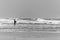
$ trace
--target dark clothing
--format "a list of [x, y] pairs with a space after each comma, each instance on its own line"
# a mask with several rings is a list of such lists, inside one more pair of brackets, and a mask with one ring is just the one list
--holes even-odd
[[16, 25], [16, 20], [14, 18], [14, 25]]

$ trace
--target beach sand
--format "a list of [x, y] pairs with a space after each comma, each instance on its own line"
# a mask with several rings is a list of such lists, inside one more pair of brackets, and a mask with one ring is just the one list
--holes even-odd
[[0, 36], [0, 40], [60, 40], [60, 33], [46, 33], [34, 32], [14, 32], [10, 33], [4, 32], [2, 33], [1, 31]]
[[[0, 32], [0, 40], [60, 40], [60, 33], [58, 33], [46, 32], [42, 31], [44, 32], [36, 31], [37, 32], [31, 31], [23, 31], [19, 32]], [[36, 25], [32, 26], [30, 24], [30, 27], [26, 25], [22, 25], [18, 26], [20, 25], [12, 26], [14, 25], [11, 26], [7, 25], [9, 26], [5, 25], [4, 27], [2, 25], [1, 28], [9, 28], [13, 27], [11, 28], [17, 28], [21, 26], [24, 27], [25, 26], [26, 28], [26, 26], [30, 28], [31, 27], [36, 27], [34, 28], [41, 27]], [[44, 26], [45, 26], [45, 25], [44, 24]], [[49, 25], [48, 24], [48, 26], [49, 26]], [[51, 25], [50, 24], [50, 26], [51, 26]], [[47, 26], [46, 25], [46, 27], [47, 27]], [[2, 30], [3, 30], [4, 29], [2, 29]], [[14, 29], [14, 30], [15, 30], [16, 29]], [[28, 28], [28, 30], [29, 30], [29, 29]]]

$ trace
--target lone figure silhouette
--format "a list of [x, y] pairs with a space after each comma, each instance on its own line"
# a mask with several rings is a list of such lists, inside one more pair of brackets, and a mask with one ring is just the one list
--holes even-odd
[[14, 25], [16, 25], [16, 20], [14, 18]]

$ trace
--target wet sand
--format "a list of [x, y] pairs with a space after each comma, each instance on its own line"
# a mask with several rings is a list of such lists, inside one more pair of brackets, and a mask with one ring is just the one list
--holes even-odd
[[[0, 32], [0, 40], [60, 40], [60, 33], [48, 33], [48, 32], [30, 32], [30, 31], [27, 32], [27, 31], [26, 32]], [[37, 25], [33, 26], [33, 27], [37, 27]], [[8, 27], [8, 26], [5, 26], [5, 27]], [[25, 27], [26, 25], [24, 25]], [[38, 27], [40, 27], [38, 26]], [[44, 25], [45, 26], [45, 25]], [[49, 26], [49, 25], [48, 25]], [[1, 26], [2, 27], [2, 26]], [[11, 26], [10, 27], [11, 27]], [[32, 26], [31, 26], [32, 27]]]
[[2, 33], [1, 31], [0, 36], [0, 40], [60, 40], [60, 33], [46, 33], [34, 32], [15, 32], [9, 33], [5, 32], [4, 34], [4, 32]]

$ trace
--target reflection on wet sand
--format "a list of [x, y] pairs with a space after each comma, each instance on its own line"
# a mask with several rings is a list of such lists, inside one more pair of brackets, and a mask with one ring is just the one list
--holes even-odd
[[46, 33], [34, 32], [14, 32], [10, 33], [12, 32], [8, 33], [7, 32], [3, 33], [0, 33], [0, 39], [3, 40], [60, 40], [60, 33]]
[[[40, 32], [38, 31], [38, 32], [31, 32], [31, 31], [26, 31], [26, 32], [0, 32], [0, 40], [60, 40], [60, 33], [47, 33], [47, 32]], [[14, 26], [14, 27], [13, 26], [5, 26], [5, 28], [11, 28], [12, 27], [12, 28], [17, 28], [18, 27], [18, 28], [21, 27], [18, 25], [18, 26]], [[33, 25], [33, 28], [37, 28], [37, 27], [39, 28], [41, 26]], [[30, 26], [25, 25], [25, 28], [26, 26], [29, 27], [29, 28], [32, 27], [31, 25]], [[42, 26], [42, 25], [41, 25]]]
[[[5, 32], [2, 31], [2, 32], [0, 32], [0, 40], [60, 40], [60, 33], [52, 33], [52, 32], [46, 32], [48, 29], [46, 30], [46, 29], [44, 29], [45, 26], [47, 28], [47, 27], [59, 27], [60, 25], [30, 25], [29, 23], [28, 25], [24, 24], [23, 25], [21, 24], [20, 25], [17, 24], [15, 26], [14, 25], [5, 25], [5, 26], [3, 25], [3, 26], [0, 26], [0, 31], [2, 30], [4, 30]], [[42, 32], [37, 30], [38, 29], [40, 30], [41, 28], [44, 29]], [[11, 30], [10, 32], [7, 32], [5, 30], [9, 31], [9, 28]], [[35, 29], [33, 31], [31, 29]], [[20, 31], [20, 32], [16, 32], [16, 31]], [[12, 29], [15, 29], [12, 31]], [[15, 30], [15, 32], [13, 32]], [[35, 33], [34, 31], [36, 31]], [[7, 29], [8, 29], [8, 30]], [[44, 31], [45, 30], [45, 31]], [[11, 31], [12, 31], [12, 32]], [[56, 32], [56, 31], [55, 32]]]

